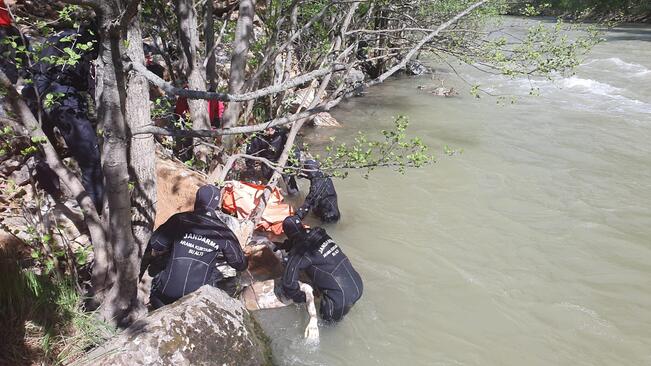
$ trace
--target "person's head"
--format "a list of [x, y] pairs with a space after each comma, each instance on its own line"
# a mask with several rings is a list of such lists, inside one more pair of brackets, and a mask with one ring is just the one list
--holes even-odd
[[288, 238], [288, 239], [293, 240], [297, 239], [304, 235], [306, 231], [302, 223], [300, 218], [295, 215], [293, 216], [289, 216], [285, 218], [282, 225], [283, 227], [283, 231]]
[[270, 127], [264, 130], [265, 135], [269, 136], [273, 136], [276, 132], [276, 128], [274, 127]]
[[201, 187], [197, 190], [194, 207], [194, 211], [215, 211], [219, 209], [219, 205], [221, 193], [221, 189], [216, 186], [211, 184], [208, 184]]
[[303, 167], [304, 173], [306, 177], [310, 179], [319, 175], [320, 171], [319, 169], [320, 167], [319, 163], [316, 161], [311, 159], [305, 161]]

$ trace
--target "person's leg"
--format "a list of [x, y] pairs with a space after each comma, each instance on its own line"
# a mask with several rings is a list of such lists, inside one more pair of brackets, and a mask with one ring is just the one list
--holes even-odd
[[177, 300], [164, 295], [159, 291], [160, 283], [160, 279], [157, 275], [152, 281], [152, 287], [150, 293], [150, 304], [153, 309], [157, 309], [165, 305], [170, 304]]
[[86, 191], [90, 196], [94, 203], [98, 212], [101, 213], [102, 209], [103, 189], [103, 178], [101, 172], [101, 168], [98, 166], [80, 166], [82, 173], [82, 184]]
[[321, 306], [320, 310], [321, 318], [325, 321], [330, 322], [334, 322], [341, 321], [348, 312], [352, 306], [352, 304], [346, 306], [342, 298], [336, 298], [339, 297], [335, 294], [334, 300], [331, 293], [330, 296], [322, 296], [321, 301]]
[[320, 307], [319, 312], [322, 320], [327, 321], [327, 322], [334, 321], [334, 304], [330, 298], [323, 296], [322, 297], [320, 303]]
[[297, 194], [299, 191], [299, 189], [296, 181], [295, 176], [291, 175], [293, 176], [284, 175], [283, 178], [285, 182], [287, 187], [287, 191], [288, 195], [292, 196]]
[[157, 309], [165, 305], [166, 305], [160, 297], [160, 295], [156, 291], [152, 289], [150, 296], [150, 303], [153, 309]]

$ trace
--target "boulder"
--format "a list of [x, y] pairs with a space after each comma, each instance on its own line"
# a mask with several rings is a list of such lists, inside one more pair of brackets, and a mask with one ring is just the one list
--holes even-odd
[[156, 205], [157, 212], [155, 222], [155, 227], [157, 227], [166, 221], [173, 215], [179, 212], [188, 211], [193, 209], [196, 192], [199, 188], [207, 183], [207, 177], [201, 173], [188, 169], [183, 163], [170, 159], [164, 158], [161, 154], [157, 154], [156, 168], [157, 178], [157, 195], [158, 199]]
[[225, 292], [210, 286], [204, 286], [174, 303], [160, 308], [132, 325], [99, 348], [89, 353], [78, 365], [92, 364], [94, 366], [133, 365], [231, 365], [235, 366], [272, 365], [269, 341], [253, 318], [240, 301], [230, 298]]
[[409, 61], [405, 67], [405, 71], [408, 75], [412, 75], [416, 76], [425, 74], [429, 72], [430, 72], [428, 68], [418, 61]]
[[341, 125], [330, 113], [326, 112], [321, 112], [323, 113], [316, 114], [312, 120], [312, 124], [317, 127], [341, 127]]

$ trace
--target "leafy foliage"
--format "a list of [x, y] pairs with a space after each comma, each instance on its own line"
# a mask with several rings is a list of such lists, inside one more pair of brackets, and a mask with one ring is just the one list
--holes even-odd
[[[434, 157], [428, 153], [428, 148], [419, 137], [407, 137], [407, 130], [410, 121], [406, 116], [400, 116], [395, 119], [393, 130], [381, 130], [382, 139], [372, 139], [360, 131], [351, 144], [344, 143], [326, 148], [326, 153], [324, 157], [316, 156], [321, 162], [321, 169], [326, 173], [338, 177], [346, 177], [349, 169], [360, 170], [365, 178], [377, 167], [390, 167], [403, 175], [409, 167], [418, 168], [431, 163], [435, 161]], [[334, 137], [331, 142], [335, 142]]]

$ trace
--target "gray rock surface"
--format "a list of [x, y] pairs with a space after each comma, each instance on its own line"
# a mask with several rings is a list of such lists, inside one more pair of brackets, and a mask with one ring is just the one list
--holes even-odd
[[429, 72], [428, 68], [418, 61], [411, 61], [406, 64], [405, 70], [408, 75], [422, 75]]
[[174, 303], [159, 309], [138, 321], [101, 347], [91, 352], [78, 365], [104, 366], [113, 365], [230, 365], [235, 366], [272, 365], [269, 341], [261, 329], [240, 301], [232, 298], [219, 289], [209, 286], [205, 286]]

